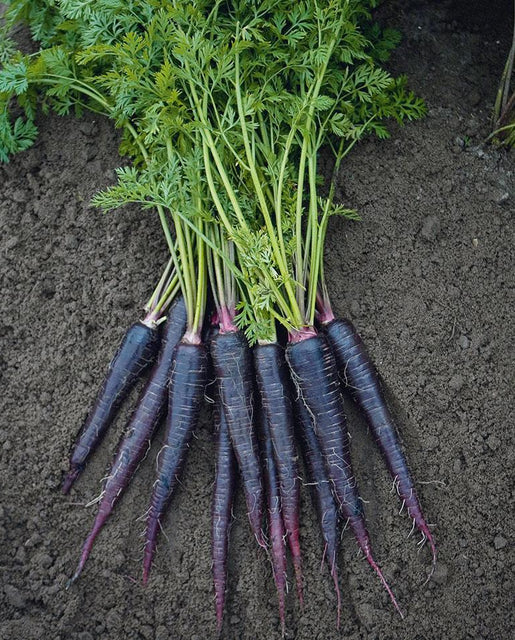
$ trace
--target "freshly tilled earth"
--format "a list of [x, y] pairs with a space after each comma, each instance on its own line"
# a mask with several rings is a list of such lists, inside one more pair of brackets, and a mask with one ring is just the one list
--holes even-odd
[[[391, 480], [360, 416], [348, 402], [353, 458], [376, 554], [407, 616], [402, 622], [347, 531], [344, 535], [339, 560], [343, 601], [341, 630], [337, 632], [334, 596], [307, 487], [303, 489], [301, 515], [306, 607], [300, 612], [293, 588], [288, 597], [287, 638], [302, 640], [434, 640], [502, 639], [513, 629], [513, 366], [514, 238], [512, 220], [515, 182], [512, 157], [504, 150], [485, 145], [497, 83], [510, 44], [509, 3], [424, 2], [401, 0], [386, 3], [381, 20], [401, 28], [405, 38], [389, 64], [396, 73], [408, 73], [411, 87], [428, 102], [428, 118], [395, 130], [387, 142], [365, 141], [352, 152], [338, 177], [338, 199], [361, 212], [362, 223], [333, 220], [327, 247], [327, 273], [336, 312], [353, 319], [381, 373], [401, 434], [428, 520], [433, 523], [440, 557], [434, 577], [422, 587], [430, 565], [429, 550], [417, 548], [418, 536], [407, 537], [411, 525], [391, 487]], [[69, 448], [123, 331], [137, 316], [165, 259], [166, 251], [155, 215], [132, 208], [105, 216], [87, 204], [95, 191], [113, 181], [117, 157], [117, 135], [108, 122], [89, 115], [80, 121], [52, 116], [40, 118], [41, 137], [33, 148], [0, 167], [2, 313], [0, 463], [0, 640], [198, 640], [216, 637], [210, 566], [209, 525], [214, 456], [209, 407], [198, 426], [181, 487], [166, 518], [149, 587], [140, 586], [143, 520], [150, 495], [161, 433], [97, 544], [80, 581], [65, 591], [96, 508], [84, 506], [96, 496], [130, 408], [130, 402], [68, 498], [59, 492]], [[238, 496], [232, 533], [229, 587], [223, 638], [262, 640], [281, 637], [270, 565], [251, 538], [242, 495]]]

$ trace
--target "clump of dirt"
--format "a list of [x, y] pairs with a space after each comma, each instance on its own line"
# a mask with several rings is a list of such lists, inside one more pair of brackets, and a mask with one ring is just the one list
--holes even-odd
[[[338, 184], [340, 201], [361, 211], [362, 223], [334, 220], [329, 235], [327, 271], [337, 312], [351, 317], [365, 339], [387, 387], [428, 518], [433, 522], [440, 555], [434, 579], [422, 587], [430, 562], [428, 550], [418, 550], [415, 537], [406, 539], [412, 523], [402, 514], [383, 463], [361, 419], [349, 405], [353, 455], [375, 551], [408, 616], [401, 622], [372, 572], [358, 556], [352, 535], [344, 534], [339, 561], [343, 596], [342, 630], [337, 633], [334, 596], [307, 490], [303, 493], [301, 534], [305, 559], [305, 611], [299, 611], [293, 591], [289, 596], [288, 639], [507, 639], [513, 626], [513, 574], [508, 490], [514, 449], [509, 415], [513, 405], [512, 361], [514, 340], [509, 301], [513, 299], [513, 234], [510, 225], [515, 183], [512, 160], [506, 152], [485, 145], [497, 82], [510, 43], [509, 4], [398, 1], [384, 4], [380, 21], [400, 27], [405, 39], [389, 64], [396, 73], [407, 72], [412, 88], [428, 102], [428, 118], [395, 131], [389, 142], [367, 141], [355, 149], [342, 168]], [[87, 205], [94, 191], [113, 181], [113, 168], [119, 164], [116, 135], [109, 123], [89, 115], [80, 122], [51, 116], [40, 119], [41, 136], [34, 147], [0, 168], [0, 205], [2, 225], [2, 423], [0, 429], [0, 639], [5, 640], [159, 640], [216, 638], [210, 570], [209, 518], [214, 452], [208, 411], [197, 429], [181, 489], [166, 520], [150, 587], [144, 589], [131, 579], [140, 577], [142, 515], [146, 508], [154, 473], [155, 445], [97, 544], [82, 578], [68, 592], [64, 589], [95, 511], [83, 506], [96, 495], [128, 410], [122, 414], [70, 497], [65, 499], [58, 490], [69, 448], [117, 342], [147, 296], [167, 253], [154, 215], [131, 208], [107, 217]], [[271, 569], [251, 538], [240, 495], [231, 543], [230, 584], [223, 637], [229, 639], [268, 639], [281, 637]]]

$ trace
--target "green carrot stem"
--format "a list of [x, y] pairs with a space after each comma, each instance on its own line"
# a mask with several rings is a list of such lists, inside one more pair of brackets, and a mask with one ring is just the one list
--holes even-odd
[[282, 231], [280, 200], [276, 205], [276, 221], [274, 226], [255, 166], [255, 159], [251, 150], [246, 122], [246, 118], [243, 106], [241, 93], [239, 67], [239, 54], [235, 55], [235, 90], [237, 106], [241, 131], [248, 164], [254, 189], [257, 196], [270, 240], [276, 263], [284, 280], [284, 286], [291, 305], [292, 315], [301, 322], [302, 315], [298, 307], [294, 291], [291, 283]]
[[157, 285], [147, 303], [144, 308], [147, 311], [153, 310], [156, 305], [156, 300], [159, 300], [163, 288], [169, 277], [171, 270], [173, 266], [173, 262], [172, 258], [170, 258]]
[[[207, 293], [207, 281], [205, 247], [205, 243], [198, 237], [197, 242], [198, 276], [197, 283], [195, 312], [192, 330], [195, 334], [200, 335], [201, 330], [204, 317]], [[199, 220], [199, 225], [202, 231], [203, 225], [202, 220]]]
[[180, 290], [180, 286], [179, 279], [177, 274], [175, 274], [168, 285], [160, 299], [156, 305], [154, 309], [154, 314], [161, 314], [162, 310], [163, 312], [175, 298]]
[[193, 331], [195, 307], [195, 287], [194, 278], [192, 281], [192, 275], [189, 263], [189, 258], [182, 221], [178, 215], [177, 217], [176, 211], [171, 211], [172, 217], [174, 221], [175, 232], [177, 237], [178, 249], [182, 271], [184, 287], [183, 292], [187, 311], [188, 325], [188, 330]]
[[[248, 226], [222, 162], [211, 134], [209, 122], [202, 106], [193, 82], [190, 80], [189, 84], [191, 96], [198, 116], [203, 126], [201, 132], [203, 139], [207, 146], [212, 157], [223, 185], [226, 191], [239, 223], [243, 229], [248, 230]], [[185, 64], [187, 71], [191, 74], [191, 70], [186, 60]]]
[[[215, 292], [216, 290], [217, 300], [217, 311], [221, 311], [222, 308], [227, 306], [226, 293], [225, 286], [224, 288], [225, 280], [219, 255], [217, 253], [211, 252], [211, 258], [210, 262], [213, 268], [212, 287]], [[218, 235], [214, 239], [220, 244], [220, 234], [213, 230], [212, 236]]]

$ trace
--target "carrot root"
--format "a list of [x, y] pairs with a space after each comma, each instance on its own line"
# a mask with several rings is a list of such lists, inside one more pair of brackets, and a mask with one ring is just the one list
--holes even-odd
[[432, 576], [436, 565], [437, 556], [436, 545], [423, 514], [395, 424], [382, 390], [379, 377], [362, 340], [352, 323], [346, 319], [334, 319], [324, 324], [324, 329], [330, 343], [342, 379], [365, 416], [366, 420], [394, 480], [402, 505], [406, 506], [409, 517], [413, 519], [417, 528], [429, 542], [432, 555], [432, 569], [428, 579]]
[[156, 547], [161, 519], [178, 483], [179, 476], [182, 469], [194, 428], [197, 422], [204, 394], [207, 376], [207, 353], [204, 345], [180, 342], [175, 349], [169, 388], [169, 401], [167, 421], [167, 431], [165, 443], [159, 455], [159, 466], [147, 518], [143, 564], [143, 585], [147, 584]]
[[356, 480], [352, 470], [346, 424], [335, 361], [325, 338], [321, 334], [298, 340], [289, 344], [287, 350], [287, 358], [302, 401], [312, 418], [318, 442], [323, 453], [326, 469], [331, 480], [334, 496], [343, 519], [349, 523], [358, 544], [389, 594], [396, 609], [401, 612], [391, 590], [372, 555], [370, 540], [365, 521], [362, 502], [359, 497]]

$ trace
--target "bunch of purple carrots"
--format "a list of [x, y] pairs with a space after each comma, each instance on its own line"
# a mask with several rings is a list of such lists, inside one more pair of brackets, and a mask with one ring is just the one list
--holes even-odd
[[[122, 151], [133, 163], [118, 170], [118, 182], [95, 196], [93, 203], [107, 211], [134, 202], [156, 213], [169, 250], [168, 262], [146, 306], [144, 317], [128, 329], [74, 445], [62, 490], [68, 494], [138, 379], [147, 379], [122, 438], [99, 500], [98, 512], [70, 584], [80, 576], [95, 541], [147, 451], [159, 424], [166, 420], [166, 432], [146, 519], [143, 582], [148, 582], [163, 517], [176, 489], [207, 388], [214, 389], [213, 421], [218, 445], [212, 511], [212, 558], [217, 622], [221, 629], [227, 584], [227, 561], [232, 506], [238, 481], [244, 490], [251, 531], [271, 561], [279, 602], [279, 619], [284, 630], [288, 551], [291, 557], [299, 601], [304, 601], [299, 514], [300, 450], [320, 522], [324, 553], [337, 595], [338, 622], [340, 615], [337, 557], [341, 529], [348, 526], [398, 612], [402, 612], [374, 556], [350, 456], [342, 393], [347, 389], [366, 418], [413, 525], [430, 544], [434, 569], [436, 549], [373, 364], [351, 321], [334, 317], [324, 271], [325, 239], [331, 215], [357, 219], [356, 213], [335, 202], [335, 181], [347, 152], [365, 135], [388, 136], [385, 121], [392, 118], [401, 123], [424, 115], [424, 103], [407, 90], [405, 78], [393, 78], [381, 65], [398, 38], [370, 23], [372, 0], [304, 0], [293, 5], [285, 0], [179, 0], [159, 6], [140, 0], [126, 3], [70, 0], [65, 3], [41, 2], [33, 13], [13, 2], [5, 24], [27, 19], [42, 48], [29, 56], [17, 51], [0, 71], [0, 159], [29, 146], [35, 136], [34, 115], [40, 102], [61, 112], [86, 108], [112, 119], [122, 132]], [[321, 151], [334, 158], [332, 176], [319, 177], [318, 164]]]
[[370, 566], [377, 574], [397, 610], [402, 613], [391, 590], [373, 556], [362, 504], [352, 469], [342, 395], [347, 389], [362, 411], [396, 485], [398, 495], [415, 526], [429, 542], [435, 563], [437, 549], [425, 520], [391, 414], [384, 397], [378, 375], [354, 326], [348, 319], [335, 319], [328, 300], [318, 296], [316, 325], [289, 332], [285, 345], [278, 341], [260, 341], [252, 347], [235, 322], [234, 312], [217, 302], [209, 320], [197, 331], [190, 328], [185, 300], [174, 284], [177, 279], [170, 276], [162, 315], [150, 307], [144, 319], [130, 327], [109, 367], [108, 373], [74, 445], [62, 490], [67, 494], [87, 463], [134, 384], [147, 373], [147, 380], [121, 440], [101, 495], [97, 516], [85, 543], [72, 583], [80, 576], [95, 540], [149, 448], [152, 437], [161, 421], [166, 419], [166, 433], [146, 521], [143, 582], [147, 583], [162, 519], [177, 486], [208, 383], [215, 384], [213, 419], [217, 442], [216, 473], [212, 503], [212, 561], [218, 625], [221, 629], [226, 590], [228, 547], [234, 497], [239, 477], [245, 494], [249, 523], [258, 544], [269, 552], [278, 593], [280, 621], [284, 626], [287, 579], [287, 546], [292, 556], [298, 599], [303, 602], [299, 517], [300, 474], [297, 451], [301, 452], [319, 520], [326, 558], [337, 596], [338, 623], [340, 616], [340, 598], [336, 560], [342, 525], [349, 526]]

